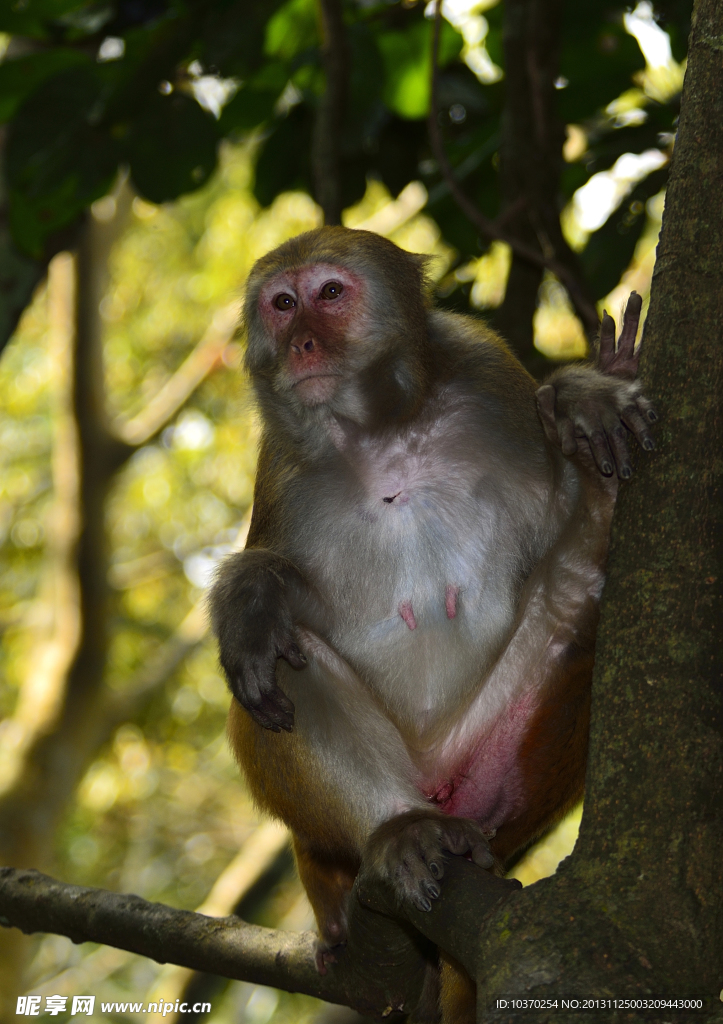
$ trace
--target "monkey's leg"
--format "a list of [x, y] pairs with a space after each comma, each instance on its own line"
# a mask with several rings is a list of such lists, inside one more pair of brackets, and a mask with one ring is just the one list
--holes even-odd
[[299, 876], [315, 915], [319, 934], [316, 957], [317, 968], [322, 975], [326, 970], [326, 965], [336, 961], [335, 950], [345, 943], [348, 923], [347, 908], [348, 898], [358, 870], [358, 860], [344, 861], [339, 855], [335, 857], [322, 854], [315, 850], [304, 837], [294, 835], [294, 849]]
[[351, 667], [311, 630], [297, 628], [298, 642], [308, 661], [304, 672], [294, 672], [282, 659], [277, 662], [278, 684], [295, 704], [294, 731], [276, 733], [260, 727], [235, 700], [229, 713], [229, 733], [234, 752], [244, 771], [256, 803], [287, 824], [293, 832], [300, 873], [316, 915], [323, 942], [332, 947], [344, 940], [346, 927], [346, 896], [357, 871], [363, 846], [371, 832], [385, 820], [401, 812], [427, 805], [415, 784], [416, 772], [400, 736]]
[[445, 853], [465, 854], [486, 868], [492, 860], [484, 838], [490, 838], [491, 851], [503, 860], [560, 816], [581, 793], [586, 757], [591, 662], [615, 484], [593, 471], [581, 476], [577, 503], [561, 536], [531, 574], [522, 593], [514, 631], [493, 669], [480, 681], [477, 695], [442, 741], [415, 756], [424, 775], [424, 790], [438, 806], [409, 812], [388, 820], [377, 829], [366, 848], [362, 870], [377, 874], [393, 886], [399, 900], [426, 911], [440, 894]]
[[436, 752], [440, 775], [437, 801], [446, 813], [474, 818], [496, 833], [490, 844], [493, 852], [502, 862], [560, 818], [582, 794], [586, 766], [590, 695], [595, 637], [616, 483], [598, 475], [590, 459], [590, 466], [579, 474], [580, 494], [564, 532], [530, 575], [521, 596], [516, 627], [504, 651], [480, 688], [478, 696]]

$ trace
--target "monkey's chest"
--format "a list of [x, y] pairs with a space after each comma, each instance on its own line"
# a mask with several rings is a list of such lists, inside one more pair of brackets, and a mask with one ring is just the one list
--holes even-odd
[[313, 576], [330, 610], [327, 639], [367, 683], [398, 721], [423, 730], [474, 692], [508, 634], [514, 615], [517, 582], [518, 542], [505, 528], [511, 520], [491, 480], [467, 467], [423, 463], [404, 467], [391, 465], [374, 474], [348, 502], [336, 528], [324, 537], [323, 557], [319, 557]]

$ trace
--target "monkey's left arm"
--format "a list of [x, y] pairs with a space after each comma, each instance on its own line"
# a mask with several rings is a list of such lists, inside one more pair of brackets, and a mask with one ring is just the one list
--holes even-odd
[[537, 392], [537, 404], [544, 431], [549, 441], [562, 449], [563, 454], [571, 456], [588, 446], [600, 473], [609, 477], [615, 472], [623, 480], [633, 475], [627, 445], [627, 433], [632, 433], [644, 449], [652, 450], [655, 443], [647, 426], [658, 418], [649, 401], [642, 394], [642, 385], [636, 378], [641, 348], [635, 345], [642, 303], [641, 297], [634, 292], [629, 297], [617, 346], [615, 342], [615, 320], [605, 312], [602, 320], [599, 350], [594, 365], [573, 365], [556, 370]]

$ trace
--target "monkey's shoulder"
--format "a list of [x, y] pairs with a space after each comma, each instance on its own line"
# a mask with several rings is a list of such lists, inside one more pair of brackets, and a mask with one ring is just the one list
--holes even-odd
[[454, 371], [481, 389], [501, 396], [515, 403], [521, 401], [534, 408], [534, 396], [537, 385], [501, 337], [480, 318], [437, 310], [429, 312], [428, 325], [430, 342]]

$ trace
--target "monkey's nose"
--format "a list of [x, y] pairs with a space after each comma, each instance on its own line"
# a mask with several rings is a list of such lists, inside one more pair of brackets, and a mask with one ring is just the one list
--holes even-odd
[[293, 352], [297, 354], [301, 354], [302, 350], [306, 352], [312, 352], [315, 348], [315, 344], [313, 338], [309, 338], [302, 342], [292, 342], [291, 347]]

